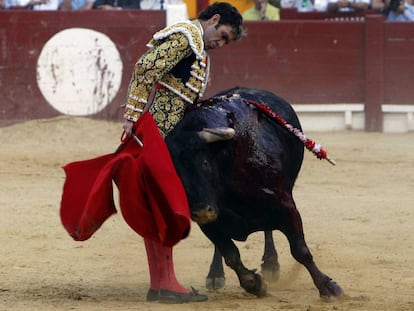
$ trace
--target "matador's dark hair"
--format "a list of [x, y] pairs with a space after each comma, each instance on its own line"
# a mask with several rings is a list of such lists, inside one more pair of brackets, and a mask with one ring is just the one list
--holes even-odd
[[218, 14], [220, 15], [220, 19], [218, 25], [230, 25], [233, 29], [235, 37], [235, 40], [239, 40], [245, 33], [243, 27], [243, 19], [241, 15], [235, 7], [228, 3], [224, 2], [216, 2], [210, 5], [199, 14], [198, 19], [202, 20], [206, 20], [210, 19], [213, 15]]

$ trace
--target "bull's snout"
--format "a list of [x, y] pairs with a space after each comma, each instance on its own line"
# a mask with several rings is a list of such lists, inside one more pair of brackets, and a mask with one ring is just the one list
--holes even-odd
[[216, 209], [212, 206], [209, 205], [191, 212], [191, 219], [197, 223], [197, 224], [202, 225], [211, 222], [215, 221], [217, 218], [217, 213]]

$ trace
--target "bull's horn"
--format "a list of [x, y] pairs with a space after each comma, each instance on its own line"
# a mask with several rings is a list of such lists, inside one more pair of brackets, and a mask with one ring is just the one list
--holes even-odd
[[210, 143], [222, 140], [229, 140], [233, 138], [235, 134], [235, 130], [233, 128], [225, 127], [220, 127], [216, 128], [205, 128], [201, 131], [198, 132], [199, 137], [208, 143]]

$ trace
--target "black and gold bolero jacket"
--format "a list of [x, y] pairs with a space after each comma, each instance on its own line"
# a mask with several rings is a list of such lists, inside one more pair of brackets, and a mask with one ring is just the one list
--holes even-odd
[[208, 77], [208, 67], [206, 53], [204, 49], [203, 34], [203, 30], [198, 21], [189, 22], [181, 22], [167, 27], [156, 33], [147, 45], [149, 49], [146, 53], [142, 55], [135, 65], [128, 91], [127, 102], [124, 117], [131, 121], [137, 121], [143, 110], [153, 87], [156, 85], [167, 88], [189, 104], [192, 104], [197, 98], [202, 96], [205, 89]]

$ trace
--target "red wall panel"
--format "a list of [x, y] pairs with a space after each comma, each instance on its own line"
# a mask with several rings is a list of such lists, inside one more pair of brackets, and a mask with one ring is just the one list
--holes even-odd
[[414, 104], [413, 90], [414, 72], [414, 57], [413, 53], [414, 49], [414, 29], [412, 23], [396, 23], [386, 22], [384, 25], [385, 40], [384, 45], [384, 65], [385, 69], [384, 82], [385, 89], [384, 94], [384, 103], [389, 104]]
[[[323, 21], [297, 21], [274, 23], [246, 22], [248, 36], [238, 43], [212, 53], [212, 85], [207, 93], [212, 94], [227, 86], [231, 86], [235, 84], [253, 87], [266, 87], [284, 97], [292, 103], [364, 102], [364, 90], [362, 86], [364, 78], [364, 24], [359, 22], [335, 23]], [[227, 76], [231, 70], [233, 76]]]
[[[207, 96], [237, 85], [267, 89], [280, 95], [293, 104], [323, 103], [375, 103], [375, 110], [365, 109], [375, 118], [381, 104], [413, 104], [414, 58], [412, 54], [414, 47], [414, 23], [385, 23], [382, 16], [370, 16], [367, 20], [375, 22], [369, 28], [366, 21], [329, 21], [321, 19], [306, 20], [302, 19], [283, 20], [278, 22], [246, 22], [247, 36], [237, 43], [210, 53], [212, 68]], [[11, 121], [60, 115], [46, 100], [39, 89], [36, 68], [39, 57], [44, 46], [56, 33], [69, 28], [78, 27], [96, 30], [108, 36], [115, 44], [120, 54], [123, 70], [119, 91], [108, 106], [94, 116], [99, 118], [120, 119], [122, 113], [119, 107], [124, 101], [134, 62], [146, 49], [145, 45], [153, 33], [165, 26], [165, 14], [161, 11], [74, 11], [39, 12], [21, 11], [0, 11], [0, 125]], [[376, 96], [376, 86], [382, 87], [381, 96]], [[375, 123], [372, 128], [379, 129]], [[383, 30], [378, 32], [378, 26]]]
[[123, 74], [121, 87], [112, 104], [95, 116], [107, 118], [117, 118], [121, 115], [119, 106], [125, 97], [130, 76], [137, 57], [146, 50], [146, 44], [155, 31], [165, 26], [165, 12], [161, 11], [110, 11], [106, 12], [96, 11], [67, 11], [45, 12], [19, 11], [0, 11], [0, 42], [1, 46], [0, 55], [0, 125], [15, 121], [59, 115], [59, 112], [49, 105], [43, 97], [37, 84], [36, 73], [36, 64], [43, 47], [50, 38], [58, 32], [68, 28], [77, 27], [92, 29], [103, 33], [110, 37], [120, 52], [123, 65]]

